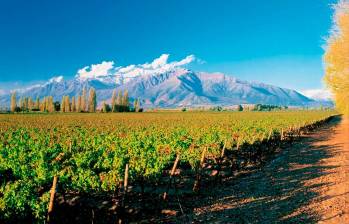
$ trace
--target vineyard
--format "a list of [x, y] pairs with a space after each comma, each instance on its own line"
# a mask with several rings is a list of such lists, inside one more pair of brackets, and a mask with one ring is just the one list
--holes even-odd
[[212, 183], [219, 183], [223, 178], [252, 165], [261, 164], [285, 142], [290, 143], [304, 133], [317, 127], [336, 114], [332, 111], [284, 111], [280, 112], [179, 112], [108, 114], [36, 114], [0, 115], [0, 221], [17, 222], [28, 221], [41, 223], [49, 218], [51, 223], [63, 219], [64, 209], [76, 206], [73, 201], [78, 198], [82, 203], [86, 199], [95, 200], [79, 207], [89, 208], [84, 219], [93, 219], [97, 217], [105, 217], [98, 223], [123, 222], [132, 221], [132, 214], [147, 209], [150, 200], [153, 205], [153, 213], [166, 207], [166, 203], [174, 198], [179, 201], [181, 194], [198, 194]]

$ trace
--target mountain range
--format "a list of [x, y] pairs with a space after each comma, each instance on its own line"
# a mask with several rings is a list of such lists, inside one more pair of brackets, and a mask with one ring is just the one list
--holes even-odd
[[[242, 81], [232, 76], [219, 73], [213, 73], [197, 72], [181, 67], [175, 67], [164, 70], [159, 70], [155, 72], [130, 76], [126, 76], [123, 74], [108, 74], [90, 77], [77, 76], [70, 80], [64, 80], [63, 76], [52, 78], [46, 83], [17, 90], [17, 96], [38, 97], [53, 96], [55, 100], [60, 101], [63, 95], [75, 96], [81, 93], [84, 87], [88, 88], [92, 87], [96, 89], [99, 104], [103, 101], [110, 102], [113, 90], [128, 90], [131, 101], [136, 98], [140, 98], [143, 107], [147, 108], [156, 107], [168, 108], [181, 107], [188, 107], [209, 106], [216, 105], [225, 106], [241, 104], [266, 104], [292, 106], [315, 106], [320, 104], [315, 100], [309, 98], [294, 90], [279, 87], [262, 83]], [[8, 93], [0, 96], [0, 105], [10, 105], [10, 95]]]

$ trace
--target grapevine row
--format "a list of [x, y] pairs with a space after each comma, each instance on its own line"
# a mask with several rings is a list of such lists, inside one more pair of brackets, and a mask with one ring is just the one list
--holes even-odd
[[[97, 115], [93, 114], [39, 115], [0, 115], [0, 220], [23, 219], [30, 217], [34, 220], [46, 220], [53, 178], [58, 176], [58, 184], [62, 194], [73, 193], [91, 195], [103, 192], [107, 194], [122, 192], [126, 174], [129, 183], [140, 186], [144, 193], [144, 183], [158, 183], [164, 180], [164, 176], [170, 177], [170, 183], [161, 190], [164, 199], [171, 188], [171, 179], [177, 167], [188, 167], [193, 176], [193, 191], [199, 191], [203, 170], [209, 161], [215, 166], [218, 174], [222, 171], [222, 165], [228, 163], [232, 171], [252, 163], [262, 162], [263, 157], [275, 149], [281, 141], [292, 141], [292, 138], [313, 127], [332, 116], [335, 112], [327, 111], [306, 111], [301, 112], [278, 112], [264, 113], [258, 112], [236, 113], [161, 113]], [[166, 173], [172, 169], [171, 174]]]

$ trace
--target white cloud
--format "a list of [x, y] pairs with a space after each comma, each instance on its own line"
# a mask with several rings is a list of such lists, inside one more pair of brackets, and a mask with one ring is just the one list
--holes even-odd
[[0, 90], [0, 95], [5, 95], [6, 93], [6, 91], [1, 89]]
[[118, 69], [119, 72], [125, 73], [130, 71], [134, 69], [135, 67], [135, 65], [131, 65]]
[[329, 90], [325, 89], [310, 89], [306, 90], [300, 91], [302, 94], [310, 98], [317, 100], [332, 100], [333, 98], [332, 94]]
[[78, 75], [79, 77], [84, 79], [91, 78], [97, 78], [97, 77], [109, 75], [111, 70], [114, 68], [114, 62], [112, 61], [104, 61], [100, 64], [93, 64], [90, 66], [86, 66], [78, 71]]
[[169, 54], [162, 54], [160, 57], [155, 59], [151, 64], [152, 68], [154, 69], [159, 68], [167, 64], [168, 58], [169, 58]]
[[49, 78], [49, 83], [58, 82], [59, 82], [63, 81], [64, 77], [62, 76], [58, 76], [54, 77], [50, 79]]
[[165, 72], [184, 66], [191, 63], [196, 60], [194, 55], [190, 55], [180, 61], [168, 62], [169, 54], [163, 54], [158, 58], [154, 59], [153, 62], [139, 65], [133, 65], [125, 67], [127, 68], [133, 68], [131, 69], [127, 69], [127, 73], [124, 68], [122, 68], [116, 71], [117, 75], [119, 73], [123, 73], [123, 75], [130, 76], [144, 75]]
[[196, 60], [195, 55], [190, 55], [183, 59], [179, 61], [175, 61], [171, 62], [168, 61], [170, 54], [162, 54], [161, 56], [155, 59], [150, 63], [141, 64], [137, 65], [130, 65], [123, 67], [114, 67], [114, 61], [104, 61], [100, 64], [94, 64], [90, 66], [87, 66], [77, 71], [77, 77], [82, 79], [97, 78], [110, 75], [117, 76], [121, 76], [127, 78], [151, 74], [161, 73], [176, 69], [184, 66], [191, 63]]
[[171, 65], [176, 66], [181, 66], [192, 63], [195, 59], [195, 56], [194, 55], [190, 55], [180, 61], [179, 62], [175, 62]]

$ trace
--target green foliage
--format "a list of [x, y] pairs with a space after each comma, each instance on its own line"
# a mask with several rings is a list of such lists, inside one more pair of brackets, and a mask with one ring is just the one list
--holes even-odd
[[221, 106], [218, 106], [210, 108], [211, 111], [217, 111], [218, 112], [223, 111], [223, 108]]
[[284, 107], [274, 105], [270, 105], [256, 104], [253, 109], [253, 111], [269, 111], [282, 110], [283, 108]]
[[232, 150], [239, 143], [245, 142], [252, 144], [256, 141], [261, 141], [267, 138], [270, 133], [279, 133], [295, 126], [304, 126], [326, 118], [334, 113], [330, 111], [304, 111], [300, 112], [281, 112], [255, 113], [251, 112], [235, 113], [187, 112], [150, 113], [106, 114], [88, 114], [82, 115], [78, 114], [66, 115], [60, 114], [38, 115], [0, 115], [1, 122], [0, 131], [0, 221], [6, 221], [14, 217], [21, 218], [29, 217], [41, 221], [45, 220], [49, 199], [49, 193], [52, 182], [53, 176], [57, 175], [59, 179], [58, 186], [65, 191], [87, 193], [116, 191], [124, 177], [125, 165], [129, 164], [130, 182], [137, 181], [141, 179], [158, 180], [165, 168], [170, 166], [178, 153], [181, 157], [181, 162], [188, 163], [194, 169], [198, 166], [202, 151], [207, 150], [208, 157], [216, 157], [220, 155], [223, 144], [229, 145], [226, 150]]
[[108, 104], [104, 101], [103, 100], [102, 109], [101, 111], [104, 113], [107, 113], [112, 111], [112, 109], [109, 104]]

